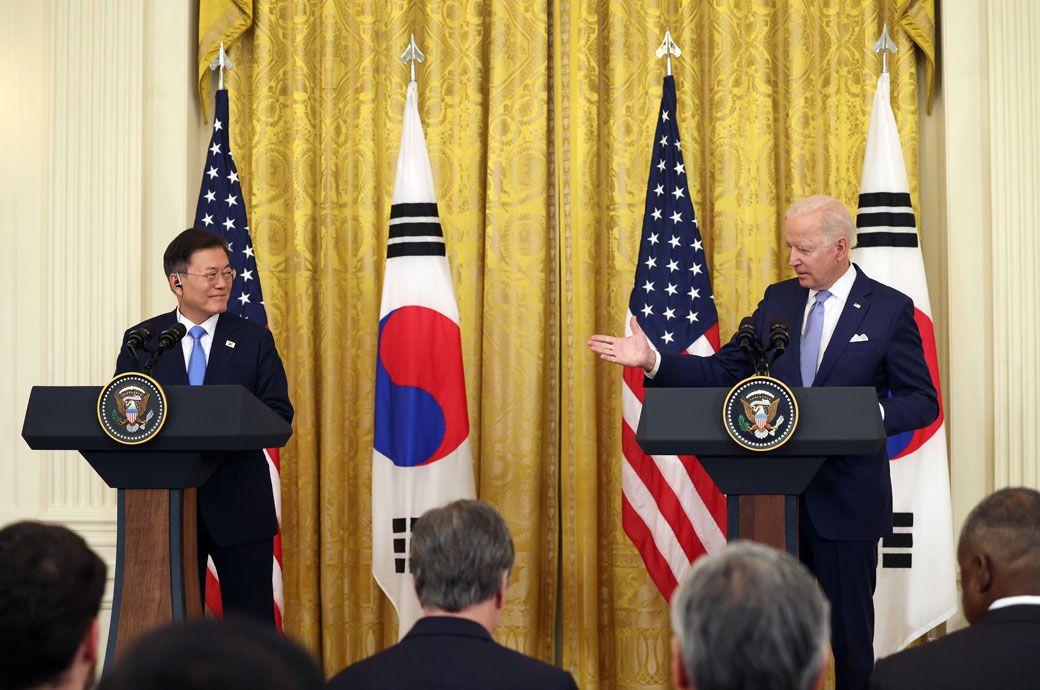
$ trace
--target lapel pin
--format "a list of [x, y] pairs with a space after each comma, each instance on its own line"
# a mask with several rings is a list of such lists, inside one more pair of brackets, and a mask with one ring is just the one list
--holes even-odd
[[234, 349], [236, 344], [235, 342], [230, 340], [225, 340], [225, 345], [230, 348]]
[[854, 305], [853, 306], [858, 309], [862, 307], [861, 306], [859, 303], [854, 303]]

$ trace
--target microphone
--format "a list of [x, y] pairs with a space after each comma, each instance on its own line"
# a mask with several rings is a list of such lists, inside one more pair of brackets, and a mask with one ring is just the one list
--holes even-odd
[[187, 330], [185, 326], [178, 321], [163, 331], [159, 335], [157, 352], [161, 352], [165, 350], [170, 349], [176, 345], [184, 336]]
[[159, 334], [158, 345], [155, 351], [146, 364], [143, 373], [149, 374], [157, 361], [164, 351], [172, 348], [183, 338], [186, 333], [186, 328], [183, 324], [176, 322]]
[[151, 339], [153, 332], [148, 326], [144, 325], [131, 331], [128, 335], [125, 343], [125, 347], [132, 351], [143, 347], [146, 342]]
[[751, 360], [752, 364], [756, 364], [752, 352], [752, 348], [755, 342], [756, 326], [754, 319], [751, 317], [744, 317], [741, 321], [736, 336], [736, 343], [742, 352]]
[[784, 316], [780, 315], [773, 318], [770, 323], [770, 347], [775, 353], [773, 359], [774, 360], [784, 352], [790, 341], [787, 321]]

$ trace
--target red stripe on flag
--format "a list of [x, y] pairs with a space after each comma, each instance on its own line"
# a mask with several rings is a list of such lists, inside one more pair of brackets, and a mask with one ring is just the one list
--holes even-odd
[[223, 614], [222, 609], [222, 603], [219, 583], [212, 569], [207, 567], [205, 601], [207, 609], [217, 618], [221, 618]]
[[636, 547], [642, 558], [650, 578], [668, 602], [674, 590], [677, 586], [677, 582], [668, 564], [660, 553], [654, 541], [652, 533], [629, 502], [626, 496], [622, 492], [622, 523], [625, 533]]
[[642, 406], [645, 398], [645, 390], [643, 386], [644, 370], [638, 367], [623, 367], [623, 376], [624, 382], [636, 397]]
[[671, 527], [679, 543], [690, 562], [703, 553], [704, 549], [699, 540], [688, 516], [671, 486], [667, 483], [653, 459], [642, 452], [635, 440], [635, 435], [627, 423], [622, 423], [622, 445], [623, 453], [630, 465], [654, 499], [660, 513]]
[[712, 347], [713, 351], [718, 351], [720, 347], [719, 323], [715, 323], [704, 335], [707, 339]]
[[717, 487], [695, 456], [689, 455], [678, 456], [683, 463], [692, 484], [723, 535], [727, 534], [727, 507], [726, 496]]

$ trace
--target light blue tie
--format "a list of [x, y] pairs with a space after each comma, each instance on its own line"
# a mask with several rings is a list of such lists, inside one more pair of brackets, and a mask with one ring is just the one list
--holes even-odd
[[201, 337], [206, 336], [206, 331], [203, 327], [196, 325], [189, 330], [189, 334], [194, 340], [194, 344], [189, 359], [187, 371], [190, 385], [202, 385], [204, 380], [206, 368], [206, 359], [204, 350], [201, 343]]
[[815, 302], [810, 308], [807, 317], [801, 345], [800, 362], [802, 385], [807, 388], [812, 385], [815, 377], [822, 335], [824, 316], [824, 302], [832, 295], [826, 290], [822, 290], [817, 293]]

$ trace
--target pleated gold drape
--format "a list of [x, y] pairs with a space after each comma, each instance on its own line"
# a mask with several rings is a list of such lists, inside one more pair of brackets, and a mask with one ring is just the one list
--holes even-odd
[[724, 338], [754, 306], [766, 285], [787, 275], [781, 233], [783, 211], [794, 198], [827, 191], [855, 209], [868, 115], [879, 63], [870, 49], [885, 18], [901, 51], [890, 59], [893, 98], [915, 201], [917, 189], [917, 84], [913, 43], [899, 24], [913, 12], [917, 26], [933, 17], [931, 1], [793, 3], [757, 0], [734, 3], [628, 2], [606, 0], [403, 2], [253, 0], [251, 26], [231, 47], [232, 146], [240, 169], [267, 307], [298, 412], [293, 439], [283, 453], [282, 484], [286, 630], [313, 650], [330, 673], [395, 641], [397, 618], [371, 576], [370, 539], [372, 418], [377, 327], [390, 201], [408, 70], [398, 59], [413, 31], [428, 60], [417, 68], [422, 115], [459, 307], [478, 493], [504, 513], [516, 541], [517, 563], [498, 641], [551, 662], [557, 649], [582, 688], [669, 688], [666, 607], [620, 527], [620, 370], [591, 357], [583, 343], [592, 332], [620, 332], [634, 271], [651, 144], [665, 64], [652, 55], [667, 26], [685, 53], [674, 62], [680, 129], [691, 191], [705, 243]]

